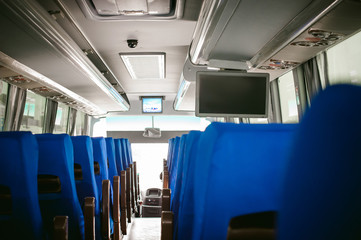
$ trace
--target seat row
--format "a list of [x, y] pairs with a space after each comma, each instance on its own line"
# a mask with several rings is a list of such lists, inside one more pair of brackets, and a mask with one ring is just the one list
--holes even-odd
[[[1, 167], [0, 172], [0, 239], [61, 239], [61, 235], [70, 239], [109, 239], [112, 231], [114, 239], [120, 239], [120, 216], [122, 220], [122, 232], [126, 235], [127, 209], [128, 213], [128, 222], [132, 221], [131, 216], [139, 207], [137, 203], [139, 192], [137, 186], [136, 163], [132, 161], [130, 145], [128, 139], [94, 138], [83, 136], [70, 137], [66, 134], [42, 134], [34, 135], [30, 132], [0, 132]], [[54, 221], [57, 225], [53, 226], [53, 220], [57, 216], [68, 216], [66, 217], [57, 217]], [[118, 176], [122, 175], [122, 182]], [[112, 206], [113, 211], [109, 212]]]
[[169, 140], [168, 159], [164, 162], [163, 185], [171, 190], [163, 189], [162, 224], [162, 239], [208, 239], [279, 239], [283, 240], [306, 239], [361, 239], [361, 149], [361, 125], [359, 121], [361, 114], [361, 87], [345, 85], [328, 87], [315, 98], [300, 124], [272, 124], [262, 125], [219, 123], [212, 123], [204, 132], [192, 131], [187, 134]]

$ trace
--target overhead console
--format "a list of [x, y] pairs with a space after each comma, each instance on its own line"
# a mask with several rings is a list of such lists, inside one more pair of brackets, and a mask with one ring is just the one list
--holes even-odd
[[[210, 71], [214, 69], [227, 69], [240, 70], [246, 72], [269, 72], [271, 81], [308, 60], [327, 48], [347, 38], [361, 29], [361, 2], [357, 0], [304, 0], [296, 1], [278, 0], [274, 1], [262, 0], [257, 1], [247, 0], [228, 0], [224, 1], [218, 0], [213, 1], [204, 0], [190, 49], [188, 59], [185, 64], [183, 72], [184, 81], [188, 82], [188, 89], [195, 89], [190, 86], [195, 82], [197, 72], [206, 69]], [[195, 96], [195, 92], [184, 92], [184, 89], [179, 89], [179, 95], [183, 97], [182, 101], [186, 103]], [[175, 103], [175, 109], [182, 110], [182, 102], [177, 98]], [[187, 84], [183, 83], [179, 86], [187, 86]]]
[[[40, 75], [45, 77], [50, 80], [43, 84], [42, 77], [32, 76], [35, 74], [24, 73], [20, 73], [28, 78], [43, 85], [51, 90], [63, 95], [68, 98], [70, 96], [80, 106], [91, 106], [87, 112], [96, 114], [103, 113], [110, 111], [128, 111], [130, 106], [125, 93], [118, 81], [103, 61], [84, 38], [80, 39], [73, 39], [67, 32], [66, 26], [72, 24], [59, 9], [47, 10], [38, 2], [34, 0], [25, 1], [15, 0], [0, 2], [0, 26], [3, 31], [7, 32], [0, 40], [1, 52], [5, 55], [29, 68], [29, 72], [33, 71]], [[1, 62], [5, 66], [19, 73], [19, 69], [13, 69], [13, 65]], [[75, 93], [78, 97], [74, 97], [70, 92]], [[51, 1], [45, 1], [49, 4], [55, 4]], [[73, 32], [78, 31], [74, 27]], [[58, 85], [65, 87], [60, 89]], [[83, 45], [78, 43], [83, 41]]]

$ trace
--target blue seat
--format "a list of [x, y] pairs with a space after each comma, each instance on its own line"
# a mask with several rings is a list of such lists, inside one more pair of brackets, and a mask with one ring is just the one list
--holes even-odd
[[196, 154], [198, 150], [199, 146], [199, 140], [201, 136], [201, 132], [191, 131], [187, 139], [185, 150], [185, 157], [184, 168], [183, 172], [184, 180], [182, 180], [182, 184], [180, 196], [180, 200], [178, 220], [175, 220], [175, 233], [177, 237], [176, 239], [191, 239], [193, 230], [194, 210], [194, 186], [193, 184], [196, 173], [194, 172], [195, 168]]
[[172, 191], [172, 187], [170, 186], [174, 185], [174, 181], [173, 183], [171, 179], [176, 169], [176, 165], [179, 149], [180, 137], [175, 137], [174, 141], [174, 145], [173, 148], [171, 161], [169, 175], [169, 187]]
[[201, 136], [195, 165], [194, 192], [194, 204], [195, 216], [193, 224], [193, 239], [226, 239], [228, 225], [231, 218], [247, 214], [268, 211], [277, 211], [280, 205], [279, 201], [281, 192], [281, 182], [284, 176], [285, 168], [287, 163], [288, 151], [292, 143], [292, 139], [297, 125], [277, 124], [246, 124], [212, 123]]
[[97, 184], [97, 188], [99, 189], [99, 194], [101, 194], [102, 185], [102, 181], [105, 180], [109, 180], [108, 168], [107, 163], [107, 152], [105, 140], [103, 137], [93, 137], [92, 140], [94, 157], [95, 175], [96, 180]]
[[125, 139], [125, 142], [128, 156], [129, 162], [129, 164], [133, 164], [133, 160], [132, 155], [131, 145], [129, 141], [129, 139]]
[[105, 138], [107, 151], [107, 157], [109, 165], [108, 170], [109, 178], [113, 186], [113, 177], [115, 176], [119, 176], [116, 163], [115, 154], [115, 147], [113, 138], [109, 137], [107, 138]]
[[315, 97], [310, 108], [304, 116], [296, 135], [289, 162], [285, 179], [284, 192], [278, 222], [278, 240], [295, 240], [306, 239], [310, 240], [321, 239], [333, 240], [340, 239], [344, 240], [361, 239], [361, 135], [361, 87], [346, 85], [336, 85], [326, 89]]
[[170, 208], [173, 212], [174, 214], [174, 218], [177, 218], [175, 210], [176, 207], [178, 210], [179, 201], [178, 201], [181, 182], [181, 177], [183, 169], [183, 165], [184, 153], [185, 153], [184, 149], [186, 141], [187, 135], [188, 134], [185, 134], [181, 136], [179, 144], [179, 148], [175, 164], [175, 169], [173, 173], [170, 178], [170, 182], [171, 196], [171, 204]]
[[118, 173], [120, 174], [120, 172], [126, 170], [125, 166], [123, 164], [123, 159], [122, 161], [123, 156], [122, 152], [122, 148], [121, 143], [122, 145], [121, 139], [114, 139], [115, 155], [116, 164]]
[[76, 136], [71, 138], [73, 144], [74, 152], [75, 184], [76, 182], [77, 195], [82, 208], [83, 210], [86, 197], [95, 197], [95, 209], [96, 231], [96, 238], [101, 240], [101, 229], [100, 208], [100, 204], [101, 200], [98, 191], [97, 184], [95, 179], [94, 168], [94, 162], [92, 142], [91, 138], [87, 136]]
[[50, 180], [50, 185], [45, 184], [44, 189], [41, 189], [39, 184], [39, 199], [41, 211], [44, 223], [48, 230], [52, 228], [52, 221], [55, 216], [69, 216], [69, 239], [84, 239], [84, 220], [82, 210], [78, 199], [77, 194], [74, 176], [74, 159], [72, 142], [70, 136], [66, 134], [38, 134], [36, 137], [39, 147], [39, 167], [38, 169], [39, 179], [46, 180]]
[[34, 136], [29, 132], [0, 132], [0, 150], [1, 154], [0, 163], [0, 190], [1, 194], [0, 207], [0, 239], [42, 239], [43, 235], [42, 221], [39, 203], [37, 182], [38, 166], [38, 145]]
[[[99, 167], [99, 173], [97, 167], [95, 167], [95, 178], [97, 183], [99, 198], [102, 199], [102, 181], [105, 180], [110, 180], [109, 177], [108, 169], [107, 152], [106, 143], [104, 138], [102, 137], [93, 137], [92, 140], [93, 147], [94, 161], [94, 167], [97, 163]], [[110, 205], [114, 204], [113, 203], [113, 189], [111, 184], [110, 186]], [[113, 231], [113, 221], [111, 215], [110, 217], [110, 224], [111, 234]]]
[[120, 144], [121, 146], [122, 162], [124, 170], [127, 170], [125, 169], [129, 168], [130, 160], [129, 158], [127, 146], [126, 139], [122, 138], [121, 140], [120, 138], [121, 144]]
[[170, 169], [171, 155], [173, 146], [174, 138], [170, 139], [168, 141], [168, 151], [167, 158], [167, 162], [168, 172]]

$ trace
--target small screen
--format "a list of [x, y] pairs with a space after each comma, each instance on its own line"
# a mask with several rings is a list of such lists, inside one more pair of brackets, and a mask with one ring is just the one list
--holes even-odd
[[197, 116], [223, 116], [246, 117], [267, 117], [269, 84], [269, 78], [268, 74], [256, 74], [233, 72], [199, 72], [197, 75], [197, 95], [196, 112]]
[[145, 113], [162, 113], [162, 98], [160, 97], [154, 98], [156, 97], [152, 98], [148, 97], [150, 98], [142, 98], [142, 112]]

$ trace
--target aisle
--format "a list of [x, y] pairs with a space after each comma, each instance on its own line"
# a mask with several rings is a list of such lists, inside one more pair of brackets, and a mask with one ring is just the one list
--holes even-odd
[[161, 218], [135, 218], [131, 219], [133, 220], [131, 228], [129, 232], [129, 235], [125, 236], [126, 237], [122, 239], [129, 240], [160, 240], [161, 224]]

